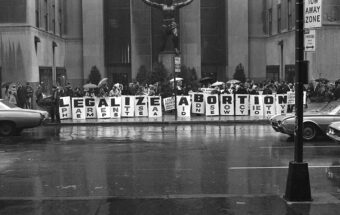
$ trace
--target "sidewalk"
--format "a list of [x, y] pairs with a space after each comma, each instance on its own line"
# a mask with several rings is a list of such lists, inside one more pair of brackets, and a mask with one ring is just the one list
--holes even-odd
[[[269, 119], [262, 117], [263, 118], [258, 117], [244, 116], [210, 116], [212, 117], [204, 116], [193, 116], [190, 118], [185, 118], [177, 117], [177, 120], [175, 115], [164, 115], [163, 117], [155, 118], [143, 117], [111, 119], [97, 119], [75, 120], [69, 119], [61, 121], [60, 126], [72, 126], [77, 125], [81, 126], [88, 125], [174, 125], [197, 124], [233, 124], [237, 123], [258, 124], [269, 124]], [[48, 122], [44, 125], [57, 125], [57, 123]]]
[[[185, 118], [177, 117], [173, 114], [166, 113], [161, 117], [157, 118], [143, 117], [123, 118], [115, 119], [97, 119], [75, 120], [70, 119], [62, 120], [60, 124], [50, 122], [50, 121], [45, 122], [44, 126], [53, 126], [57, 125], [66, 126], [72, 126], [79, 125], [77, 126], [96, 125], [114, 125], [112, 126], [121, 125], [179, 125], [202, 124], [213, 124], [217, 125], [224, 124], [238, 124], [242, 123], [251, 124], [270, 124], [269, 119], [265, 117], [239, 116], [213, 116], [197, 115], [193, 114], [190, 118]], [[321, 110], [333, 107], [339, 103], [333, 102], [329, 103], [325, 102], [323, 103], [309, 103], [305, 111], [314, 112], [318, 112]]]

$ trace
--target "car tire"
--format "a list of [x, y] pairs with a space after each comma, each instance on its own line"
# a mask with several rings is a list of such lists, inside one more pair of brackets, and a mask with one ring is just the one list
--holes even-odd
[[11, 122], [3, 122], [1, 123], [0, 124], [0, 135], [3, 136], [8, 136], [12, 135], [15, 131], [15, 125]]
[[315, 139], [318, 133], [318, 129], [317, 128], [314, 124], [308, 123], [307, 123], [303, 125], [303, 139], [307, 141], [311, 141]]

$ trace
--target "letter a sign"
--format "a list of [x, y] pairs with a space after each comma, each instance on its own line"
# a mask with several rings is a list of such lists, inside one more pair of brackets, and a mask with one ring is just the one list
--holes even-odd
[[304, 27], [305, 29], [318, 28], [322, 26], [322, 0], [304, 0]]

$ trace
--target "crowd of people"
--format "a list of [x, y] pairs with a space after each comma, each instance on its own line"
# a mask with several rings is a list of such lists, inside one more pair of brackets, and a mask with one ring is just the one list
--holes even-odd
[[[70, 82], [63, 87], [53, 86], [50, 96], [46, 96], [46, 87], [44, 83], [40, 83], [35, 91], [29, 83], [24, 84], [18, 83], [6, 86], [5, 97], [9, 102], [18, 106], [18, 107], [32, 109], [33, 107], [33, 98], [35, 94], [35, 100], [37, 105], [46, 109], [50, 112], [51, 119], [59, 121], [59, 101], [60, 97], [118, 97], [124, 95], [165, 96], [162, 86], [158, 83], [154, 84], [140, 84], [137, 82], [131, 83], [126, 86], [116, 83], [111, 86], [107, 83], [98, 87], [96, 86], [88, 88], [84, 86], [84, 88], [77, 87], [73, 88]], [[203, 92], [213, 94], [245, 94], [256, 95], [261, 94], [265, 95], [272, 94], [285, 94], [288, 92], [294, 92], [294, 84], [283, 81], [264, 81], [255, 83], [254, 81], [248, 80], [243, 83], [238, 81], [232, 82], [204, 83], [202, 83], [200, 88], [193, 89], [189, 86], [184, 86], [181, 81], [177, 82], [177, 95], [187, 95], [192, 92]], [[336, 100], [340, 98], [340, 79], [334, 83], [325, 80], [320, 81], [313, 81], [304, 87], [310, 102], [320, 102]], [[174, 95], [174, 83], [169, 81], [169, 86], [171, 94], [166, 96]]]

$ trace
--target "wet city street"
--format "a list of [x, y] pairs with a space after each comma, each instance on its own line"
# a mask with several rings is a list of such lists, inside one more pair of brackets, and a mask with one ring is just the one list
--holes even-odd
[[308, 162], [312, 194], [315, 204], [287, 204], [282, 197], [285, 191], [289, 161], [294, 159], [294, 142], [287, 140], [287, 136], [277, 133], [268, 125], [252, 125], [241, 124], [235, 125], [126, 126], [86, 126], [42, 127], [24, 131], [21, 136], [0, 139], [0, 214], [155, 214], [326, 214], [330, 215], [337, 214], [340, 208], [340, 144], [325, 138], [312, 142], [305, 143], [304, 160]]

